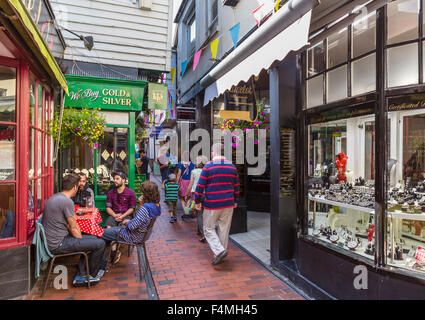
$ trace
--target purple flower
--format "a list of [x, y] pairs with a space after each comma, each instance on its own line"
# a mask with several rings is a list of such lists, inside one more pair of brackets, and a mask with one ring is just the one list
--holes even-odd
[[77, 126], [76, 131], [79, 131], [81, 129], [78, 127]]
[[94, 143], [93, 147], [94, 145], [94, 149], [96, 149], [98, 147], [98, 143]]
[[237, 144], [236, 146], [236, 143], [232, 143], [233, 148], [236, 148]]
[[257, 145], [258, 143], [258, 141], [254, 141], [254, 144]]

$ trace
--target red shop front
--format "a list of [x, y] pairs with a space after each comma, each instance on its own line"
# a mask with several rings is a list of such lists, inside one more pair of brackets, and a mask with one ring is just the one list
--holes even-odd
[[34, 220], [42, 211], [45, 202], [53, 193], [53, 142], [48, 126], [54, 112], [54, 102], [55, 92], [59, 93], [60, 85], [67, 91], [66, 82], [56, 62], [27, 10], [19, 0], [5, 0], [0, 3], [0, 203], [0, 300], [26, 295], [34, 284], [34, 250], [31, 245], [34, 228]]

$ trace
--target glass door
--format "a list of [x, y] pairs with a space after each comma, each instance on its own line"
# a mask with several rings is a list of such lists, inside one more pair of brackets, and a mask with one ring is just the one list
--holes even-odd
[[124, 172], [128, 178], [129, 172], [129, 128], [113, 127], [107, 127], [105, 130], [105, 135], [103, 141], [99, 146], [97, 153], [97, 161], [96, 165], [97, 169], [97, 195], [106, 196], [109, 190], [113, 188], [113, 183], [112, 172]]

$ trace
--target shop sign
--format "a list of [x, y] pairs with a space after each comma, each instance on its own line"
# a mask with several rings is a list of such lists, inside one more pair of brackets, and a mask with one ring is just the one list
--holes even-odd
[[224, 110], [220, 110], [220, 117], [224, 119], [236, 119], [249, 121], [253, 121], [256, 117], [256, 101], [253, 88], [251, 86], [243, 85], [234, 87], [230, 90], [227, 90], [224, 94]]
[[425, 249], [420, 247], [418, 247], [416, 251], [416, 260], [417, 260], [422, 263], [425, 263]]
[[184, 109], [178, 108], [177, 111], [177, 118], [175, 118], [179, 121], [180, 120], [187, 121], [196, 122], [196, 110], [194, 109]]
[[45, 41], [49, 49], [55, 57], [63, 58], [64, 48], [60, 35], [58, 31], [55, 26], [54, 21], [55, 21], [54, 17], [46, 3], [47, 0], [23, 0], [22, 2], [28, 11], [42, 37]]
[[341, 109], [328, 111], [318, 112], [309, 113], [307, 117], [308, 117], [308, 124], [314, 124], [345, 119], [368, 115], [370, 114], [374, 114], [375, 110], [375, 102], [370, 102], [372, 103], [363, 104], [355, 106], [351, 106]]
[[388, 111], [399, 111], [412, 110], [425, 108], [425, 95], [423, 94], [418, 94], [416, 95], [412, 95], [400, 97], [392, 98], [388, 99]]
[[166, 85], [157, 83], [149, 83], [148, 90], [149, 101], [148, 102], [148, 108], [150, 109], [163, 110], [167, 110], [168, 102], [168, 90]]
[[88, 108], [100, 108], [104, 110], [114, 110], [141, 111], [143, 106], [144, 89], [147, 83], [142, 81], [137, 81], [119, 80], [88, 77], [72, 76], [66, 75], [69, 87], [69, 96], [65, 97], [65, 107]]
[[291, 128], [284, 128], [280, 130], [281, 143], [280, 152], [280, 196], [283, 197], [290, 197], [295, 195], [296, 160], [295, 157], [295, 130]]

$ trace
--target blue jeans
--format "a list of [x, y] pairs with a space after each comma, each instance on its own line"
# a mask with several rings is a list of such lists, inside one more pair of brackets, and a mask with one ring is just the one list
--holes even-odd
[[[65, 237], [59, 247], [51, 251], [52, 254], [56, 255], [82, 251], [92, 251], [88, 255], [89, 269], [91, 277], [96, 277], [106, 250], [105, 241], [95, 236], [91, 235], [82, 234], [82, 239], [75, 238], [69, 235]], [[82, 276], [86, 274], [85, 260], [82, 255], [80, 258], [78, 274]]]
[[[102, 238], [106, 243], [108, 247], [112, 241], [116, 241], [119, 231], [122, 227], [112, 227], [110, 228], [104, 229], [104, 232]], [[105, 270], [107, 265], [107, 250], [105, 250], [100, 268], [101, 269]], [[126, 241], [120, 237], [119, 241]]]

